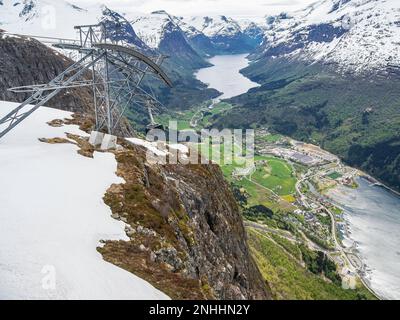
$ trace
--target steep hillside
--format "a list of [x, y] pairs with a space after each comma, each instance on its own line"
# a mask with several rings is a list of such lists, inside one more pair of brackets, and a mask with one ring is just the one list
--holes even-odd
[[158, 50], [162, 53], [169, 56], [184, 67], [192, 69], [197, 69], [208, 65], [204, 59], [192, 48], [185, 38], [185, 34], [178, 24], [175, 23], [174, 18], [164, 11], [156, 11], [148, 15], [130, 18], [133, 27], [144, 42], [151, 47]]
[[[37, 84], [43, 84], [47, 83], [73, 63], [72, 60], [69, 59], [32, 38], [6, 35], [0, 32], [0, 68], [2, 71], [0, 74], [0, 99], [10, 101], [21, 102], [29, 97], [29, 93], [22, 93], [16, 94], [6, 90], [13, 87]], [[91, 90], [87, 88], [64, 90], [57, 96], [57, 99], [53, 99], [48, 102], [48, 106], [68, 111], [92, 113], [93, 97]]]
[[[131, 242], [107, 242], [100, 251], [107, 260], [139, 275], [173, 298], [262, 299], [270, 297], [269, 292], [261, 278], [258, 270], [250, 256], [248, 247], [245, 242], [246, 237], [238, 207], [217, 165], [152, 165], [146, 162], [144, 150], [122, 142], [125, 149], [116, 153], [118, 165], [118, 175], [124, 178], [125, 184], [113, 185], [108, 191], [104, 199], [110, 206], [117, 219], [126, 220], [129, 225], [128, 230], [131, 235]], [[140, 141], [133, 140], [134, 144], [144, 144]]]
[[138, 50], [144, 53], [154, 54], [154, 50], [153, 50], [141, 39], [138, 36], [135, 32], [131, 24], [127, 19], [117, 12], [110, 9], [106, 7], [103, 7], [102, 10], [101, 22], [104, 23], [107, 31], [107, 36], [110, 40], [119, 42], [120, 43], [125, 43], [126, 45], [133, 46]]
[[202, 32], [197, 29], [193, 26], [185, 22], [183, 18], [175, 16], [170, 16], [173, 20], [181, 29], [183, 31], [188, 42], [198, 53], [205, 57], [212, 55], [218, 54], [218, 48], [216, 48], [211, 39]]

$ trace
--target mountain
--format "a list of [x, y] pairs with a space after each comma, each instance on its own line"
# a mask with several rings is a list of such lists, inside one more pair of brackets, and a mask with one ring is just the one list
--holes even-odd
[[[174, 88], [168, 89], [156, 82], [154, 91], [165, 106], [183, 108], [217, 96], [218, 92], [212, 89], [207, 89], [206, 85], [195, 79], [193, 72], [199, 68], [209, 65], [200, 54], [195, 51], [187, 41], [184, 33], [166, 13], [160, 12], [141, 17], [133, 17], [137, 20], [134, 24], [124, 15], [104, 6], [96, 5], [86, 8], [81, 8], [63, 1], [52, 2], [45, 0], [3, 1], [1, 6], [5, 13], [0, 19], [2, 29], [14, 33], [45, 37], [59, 37], [73, 39], [78, 39], [74, 25], [98, 24], [101, 20], [107, 27], [107, 34], [108, 38], [132, 45], [141, 52], [153, 56], [162, 53], [170, 57], [164, 62], [163, 67], [174, 83]], [[147, 112], [132, 106], [128, 113], [128, 118], [133, 119], [138, 129], [144, 129], [148, 121]], [[151, 31], [155, 36], [160, 33], [159, 42], [156, 46], [145, 34], [147, 23], [152, 27]], [[54, 40], [38, 38], [51, 44]], [[69, 54], [62, 50], [58, 50], [63, 54]]]
[[11, 0], [5, 0], [0, 3], [2, 14], [0, 21], [0, 25], [2, 29], [14, 33], [45, 37], [57, 37], [73, 39], [77, 39], [77, 34], [73, 26], [82, 25], [98, 24], [101, 20], [106, 25], [108, 32], [108, 38], [115, 41], [122, 41], [134, 46], [138, 49], [144, 52], [149, 52], [150, 48], [138, 37], [129, 22], [120, 14], [103, 5], [92, 6], [85, 9], [64, 1], [30, 0], [19, 1]]
[[324, 148], [338, 155], [349, 164], [362, 169], [394, 188], [400, 190], [400, 134], [397, 129], [400, 125], [400, 84], [399, 79], [400, 63], [398, 54], [400, 34], [399, 18], [400, 12], [400, 2], [391, 0], [343, 1], [323, 0], [290, 15], [286, 13], [267, 18], [268, 25], [265, 37], [262, 44], [251, 57], [253, 62], [242, 72], [253, 80], [259, 82], [262, 86], [252, 89], [248, 93], [231, 100], [239, 106], [228, 115], [220, 120], [220, 125], [241, 126], [254, 124], [265, 125], [278, 132], [306, 141], [319, 144]]
[[262, 42], [264, 38], [265, 27], [250, 20], [246, 20], [242, 21], [239, 21], [240, 26], [241, 24], [242, 32], [250, 39], [250, 43], [255, 47], [253, 49], [260, 45]]
[[104, 6], [103, 5], [102, 10], [101, 21], [105, 26], [107, 30], [107, 36], [110, 40], [125, 43], [129, 45], [133, 45], [138, 50], [144, 53], [155, 53], [135, 32], [131, 24], [125, 17], [118, 13]]
[[400, 65], [400, 28], [400, 9], [399, 2], [395, 0], [368, 0], [364, 1], [354, 0], [324, 0], [315, 3], [303, 10], [296, 12], [292, 15], [282, 14], [276, 17], [268, 17], [268, 29], [266, 33], [260, 57], [277, 57], [284, 56], [291, 59], [296, 59], [310, 63], [320, 63], [328, 65], [340, 72], [367, 73], [381, 73], [391, 69], [393, 65]]
[[259, 43], [261, 39], [262, 29], [254, 23], [246, 25], [243, 30], [238, 22], [231, 18], [221, 15], [216, 16], [204, 16], [184, 17], [180, 18], [185, 24], [192, 26], [210, 39], [215, 49], [220, 53], [232, 54], [237, 53], [247, 53], [252, 51]]
[[76, 25], [97, 24], [102, 14], [101, 6], [92, 6], [84, 9], [64, 1], [34, 0], [2, 0], [0, 4], [1, 15], [0, 20], [0, 28], [10, 32], [21, 34], [25, 34], [48, 37], [75, 38], [77, 34], [73, 28]]
[[[154, 91], [161, 101], [167, 108], [180, 109], [184, 109], [220, 95], [215, 89], [207, 89], [207, 86], [195, 78], [194, 73], [199, 68], [210, 66], [203, 56], [194, 49], [189, 42], [185, 33], [177, 23], [175, 17], [162, 10], [146, 15], [126, 15], [137, 35], [151, 48], [161, 53], [167, 57], [163, 63], [163, 67], [166, 71], [173, 82], [174, 86], [170, 89], [163, 86], [154, 89]], [[142, 124], [147, 121], [146, 119]]]
[[183, 17], [171, 16], [173, 20], [181, 29], [183, 31], [188, 42], [195, 50], [203, 56], [206, 57], [217, 54], [218, 53], [218, 49], [216, 49], [210, 38], [200, 31], [193, 26], [189, 24], [184, 21]]
[[192, 69], [196, 69], [207, 66], [208, 64], [190, 45], [186, 39], [185, 34], [181, 28], [167, 12], [162, 10], [160, 11], [155, 11], [148, 15], [143, 15], [136, 17], [130, 19], [133, 27], [144, 42], [152, 48], [157, 49], [162, 53], [177, 61], [183, 67]]
[[[32, 38], [22, 36], [6, 35], [0, 31], [0, 68], [2, 71], [0, 74], [0, 100], [22, 102], [30, 96], [30, 93], [13, 93], [7, 90], [12, 87], [40, 84], [44, 84], [49, 82], [73, 63], [73, 61], [38, 41]], [[83, 87], [61, 91], [57, 99], [52, 99], [48, 102], [48, 106], [64, 110], [76, 112], [83, 112], [87, 113], [92, 112], [93, 102], [93, 95], [90, 89]]]

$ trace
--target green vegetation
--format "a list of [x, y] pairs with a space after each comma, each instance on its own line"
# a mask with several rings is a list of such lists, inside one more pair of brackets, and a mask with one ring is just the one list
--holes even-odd
[[327, 215], [316, 214], [317, 218], [322, 224], [327, 226], [331, 226], [331, 220], [330, 216], [326, 214]]
[[332, 243], [328, 243], [327, 241], [320, 238], [313, 233], [312, 233], [307, 230], [303, 230], [303, 231], [307, 238], [322, 248], [328, 250], [330, 250], [334, 249], [334, 245]]
[[334, 283], [341, 286], [341, 276], [337, 273], [337, 269], [335, 263], [327, 257], [325, 253], [320, 251], [316, 252], [310, 250], [303, 245], [299, 246], [301, 252], [302, 258], [306, 265], [307, 269], [311, 272], [315, 274], [323, 274]]
[[170, 111], [157, 116], [156, 119], [157, 122], [162, 125], [167, 129], [169, 125], [169, 121], [177, 121], [178, 126], [178, 130], [181, 130], [190, 129], [190, 121], [195, 112], [195, 109], [188, 109], [190, 110], [182, 111]]
[[335, 171], [335, 172], [330, 173], [328, 176], [330, 178], [334, 180], [338, 179], [339, 178], [343, 176], [339, 173]]
[[323, 299], [345, 299], [349, 300], [368, 299], [375, 299], [366, 288], [360, 286], [357, 290], [345, 290], [339, 285], [328, 280], [325, 280], [320, 276], [309, 271], [301, 266], [297, 259], [289, 253], [294, 248], [284, 250], [270, 239], [255, 229], [248, 228], [248, 242], [253, 256], [264, 278], [270, 286], [275, 299]]
[[[226, 179], [234, 185], [238, 189], [242, 189], [246, 193], [248, 206], [262, 205], [272, 209], [273, 211], [282, 210], [290, 211], [295, 208], [290, 204], [296, 200], [293, 196], [295, 190], [296, 178], [292, 168], [286, 161], [275, 157], [260, 156], [256, 155], [254, 159], [256, 163], [256, 169], [253, 173], [246, 177], [239, 177], [236, 180], [232, 175], [235, 170], [251, 166], [254, 163], [248, 159], [242, 158], [240, 163], [222, 164], [221, 168]], [[222, 145], [210, 146], [212, 152], [219, 152], [222, 154], [224, 150]], [[234, 146], [235, 154], [240, 153], [240, 148]], [[277, 195], [282, 197], [277, 197]]]
[[282, 247], [297, 260], [300, 261], [302, 258], [302, 253], [298, 245], [285, 238], [273, 233], [271, 233], [270, 236], [274, 241]]
[[343, 214], [343, 210], [335, 206], [333, 206], [329, 209], [331, 209], [331, 211], [337, 215], [339, 215], [339, 216]]
[[[208, 109], [207, 107], [203, 113], [203, 117], [200, 122], [199, 120], [198, 127], [201, 128], [207, 128], [212, 127], [212, 126], [216, 119], [232, 108], [232, 105], [228, 103], [224, 102], [219, 102], [218, 104], [214, 105], [212, 109]], [[208, 105], [212, 104], [210, 102]]]
[[274, 214], [272, 210], [262, 205], [255, 205], [257, 206], [247, 207], [249, 208], [244, 208], [243, 212], [243, 216], [252, 218], [250, 217], [261, 219], [270, 219], [272, 218]]
[[260, 139], [263, 141], [270, 143], [275, 143], [279, 141], [284, 136], [277, 134], [269, 134], [262, 136]]
[[272, 157], [256, 156], [255, 160], [265, 162], [261, 165], [257, 165], [257, 169], [251, 176], [252, 180], [275, 192], [276, 194], [281, 195], [287, 195], [295, 193], [295, 189], [296, 179], [292, 169], [288, 163], [284, 160]]
[[[205, 128], [212, 127], [214, 120], [220, 116], [225, 112], [231, 109], [232, 105], [225, 102], [221, 102], [215, 105], [210, 109], [208, 108], [212, 103], [211, 99], [200, 103], [196, 103], [188, 108], [182, 110], [176, 109], [172, 109], [168, 111], [156, 116], [157, 122], [161, 124], [167, 128], [170, 121], [178, 121], [178, 130], [193, 129], [199, 130]], [[193, 118], [198, 119], [196, 128], [191, 128], [190, 122]]]
[[309, 65], [296, 61], [262, 59], [252, 64], [243, 72], [252, 79], [263, 84], [260, 87], [230, 100], [236, 107], [219, 119], [216, 125], [234, 127], [243, 127], [257, 124], [261, 127], [267, 127], [274, 131], [301, 140], [318, 144], [323, 148], [342, 157], [349, 165], [363, 169], [400, 191], [400, 131], [400, 82], [387, 77], [365, 78], [339, 75], [328, 67], [315, 64]]

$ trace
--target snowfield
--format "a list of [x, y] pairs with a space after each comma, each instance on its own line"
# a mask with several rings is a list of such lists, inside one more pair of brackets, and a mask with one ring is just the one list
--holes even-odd
[[[65, 137], [65, 131], [76, 134], [87, 135], [75, 126], [51, 127], [45, 123], [51, 120], [69, 117], [71, 113], [42, 107], [0, 140], [0, 299], [168, 299], [168, 297], [145, 281], [126, 271], [104, 261], [96, 249], [100, 244], [99, 240], [127, 240], [124, 230], [124, 223], [111, 218], [111, 212], [102, 199], [108, 187], [113, 183], [124, 182], [114, 174], [117, 166], [113, 153], [94, 153], [94, 160], [77, 154], [77, 146], [70, 144], [50, 144], [39, 142], [38, 138]], [[8, 112], [18, 104], [0, 101], [0, 117]]]
[[231, 18], [219, 15], [209, 16], [204, 17], [200, 16], [184, 17], [182, 20], [189, 25], [191, 25], [198, 30], [204, 33], [207, 37], [226, 36], [234, 36], [241, 33], [242, 31], [239, 24]]
[[101, 15], [101, 7], [96, 5], [83, 9], [73, 5], [65, 1], [37, 0], [30, 1], [4, 0], [0, 2], [0, 28], [12, 33], [25, 34], [39, 36], [45, 36], [78, 39], [76, 31], [72, 28], [76, 25], [97, 24]]
[[161, 11], [155, 13], [133, 17], [128, 17], [133, 27], [139, 38], [147, 44], [151, 48], [157, 48], [160, 44], [164, 37], [165, 32], [175, 31], [173, 30], [180, 31], [179, 27], [172, 21], [168, 14]]
[[[313, 63], [318, 62], [337, 64], [338, 70], [345, 72], [350, 71], [357, 74], [375, 70], [381, 70], [393, 65], [400, 66], [400, 0], [321, 0], [302, 10], [294, 12], [285, 17], [270, 17], [266, 19], [270, 21], [264, 39], [264, 51], [285, 45], [289, 48], [301, 44], [300, 48], [287, 54], [288, 58], [298, 59]], [[336, 28], [344, 33], [329, 41], [318, 41], [311, 39], [306, 40], [312, 29], [319, 39], [324, 36], [329, 39], [328, 31], [324, 34], [323, 28], [328, 30], [327, 25]], [[321, 26], [321, 31], [316, 30]]]

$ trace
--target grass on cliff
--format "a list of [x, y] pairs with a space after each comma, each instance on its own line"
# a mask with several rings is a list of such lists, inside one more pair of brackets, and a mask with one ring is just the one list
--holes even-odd
[[[339, 286], [322, 278], [308, 271], [297, 261], [298, 253], [293, 244], [289, 244], [284, 241], [279, 240], [281, 246], [252, 228], [247, 228], [248, 242], [252, 255], [256, 262], [264, 278], [268, 283], [271, 288], [274, 299], [283, 300], [348, 300], [375, 299], [364, 286], [354, 290], [344, 290]], [[289, 253], [295, 254], [296, 259]], [[280, 247], [284, 246], [285, 250]]]

